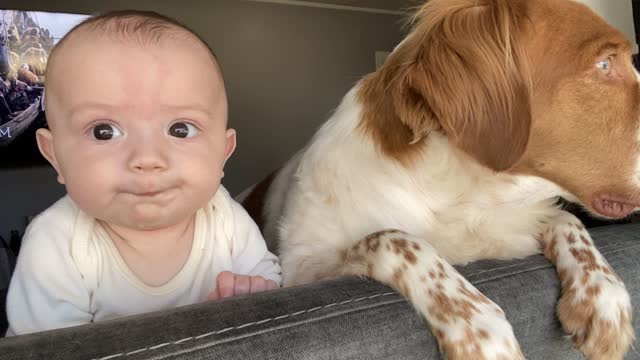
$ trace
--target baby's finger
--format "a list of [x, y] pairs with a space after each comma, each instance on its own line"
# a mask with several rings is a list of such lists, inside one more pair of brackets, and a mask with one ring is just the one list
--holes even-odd
[[229, 271], [225, 271], [220, 273], [217, 277], [217, 285], [216, 292], [218, 290], [219, 298], [226, 298], [234, 295], [235, 275]]
[[266, 290], [266, 280], [263, 278], [259, 276], [252, 276], [250, 279], [250, 292], [251, 294], [264, 291]]
[[248, 294], [250, 290], [250, 281], [249, 276], [241, 275], [236, 275], [235, 280], [234, 291], [234, 295], [241, 295]]
[[208, 294], [207, 299], [209, 301], [216, 300], [220, 298], [220, 294], [217, 288], [216, 289]]
[[272, 280], [268, 280], [266, 283], [266, 289], [269, 290], [277, 289], [279, 288], [278, 284], [274, 281]]

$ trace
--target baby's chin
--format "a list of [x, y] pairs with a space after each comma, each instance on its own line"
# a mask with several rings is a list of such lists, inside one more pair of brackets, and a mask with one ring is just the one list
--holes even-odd
[[133, 230], [144, 232], [154, 232], [166, 230], [170, 227], [176, 224], [168, 222], [164, 223], [156, 221], [151, 223], [151, 221], [147, 222], [143, 221], [129, 222], [121, 225], [127, 228]]
[[103, 221], [109, 223], [110, 225], [135, 231], [154, 232], [164, 231], [173, 227], [184, 226], [190, 222], [194, 217], [194, 212], [175, 211], [171, 212], [167, 207], [162, 209], [135, 209], [135, 211], [123, 211], [113, 215], [116, 216], [107, 216], [103, 217]]

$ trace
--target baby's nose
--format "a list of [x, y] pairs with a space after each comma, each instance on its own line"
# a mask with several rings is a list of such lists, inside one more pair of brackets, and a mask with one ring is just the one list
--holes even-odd
[[163, 171], [167, 168], [161, 161], [157, 161], [157, 159], [143, 158], [145, 159], [139, 159], [131, 165], [131, 169], [137, 172], [156, 172]]
[[132, 152], [129, 161], [129, 169], [135, 172], [158, 172], [166, 170], [168, 166], [168, 162], [162, 147], [157, 145], [146, 143], [148, 144], [138, 144]]

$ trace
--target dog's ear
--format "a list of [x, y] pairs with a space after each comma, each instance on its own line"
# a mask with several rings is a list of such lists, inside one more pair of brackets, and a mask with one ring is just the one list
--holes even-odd
[[394, 83], [393, 102], [397, 115], [404, 124], [412, 130], [414, 142], [436, 127], [434, 120], [444, 130], [452, 143], [484, 165], [496, 171], [506, 170], [515, 164], [524, 154], [529, 138], [531, 124], [530, 91], [525, 58], [519, 39], [521, 22], [524, 17], [524, 2], [508, 0], [431, 0], [416, 13], [416, 26], [399, 50], [395, 65], [402, 69], [396, 76]]
[[423, 71], [419, 63], [415, 62], [408, 65], [398, 67], [400, 72], [394, 84], [391, 95], [393, 106], [400, 121], [411, 130], [412, 143], [417, 142], [434, 130], [439, 130], [443, 128], [433, 113], [423, 94], [424, 83]]

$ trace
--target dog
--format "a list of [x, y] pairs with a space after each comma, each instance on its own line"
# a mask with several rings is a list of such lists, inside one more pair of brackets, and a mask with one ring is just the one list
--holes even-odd
[[625, 37], [587, 7], [572, 0], [432, 0], [414, 10], [409, 34], [392, 52], [383, 67], [359, 80], [306, 146], [272, 176], [255, 187], [242, 202], [262, 227], [265, 238], [280, 253], [285, 287], [347, 275], [365, 276], [387, 284], [407, 298], [428, 322], [443, 355], [450, 359], [524, 359], [523, 354], [503, 311], [451, 267], [482, 259], [511, 259], [542, 253], [555, 265], [563, 291], [556, 310], [564, 329], [589, 359], [621, 360], [635, 338], [630, 298], [624, 284], [596, 248], [581, 221], [556, 205], [559, 197], [578, 203], [602, 219], [624, 218], [640, 208], [640, 79], [631, 62], [631, 45]]

